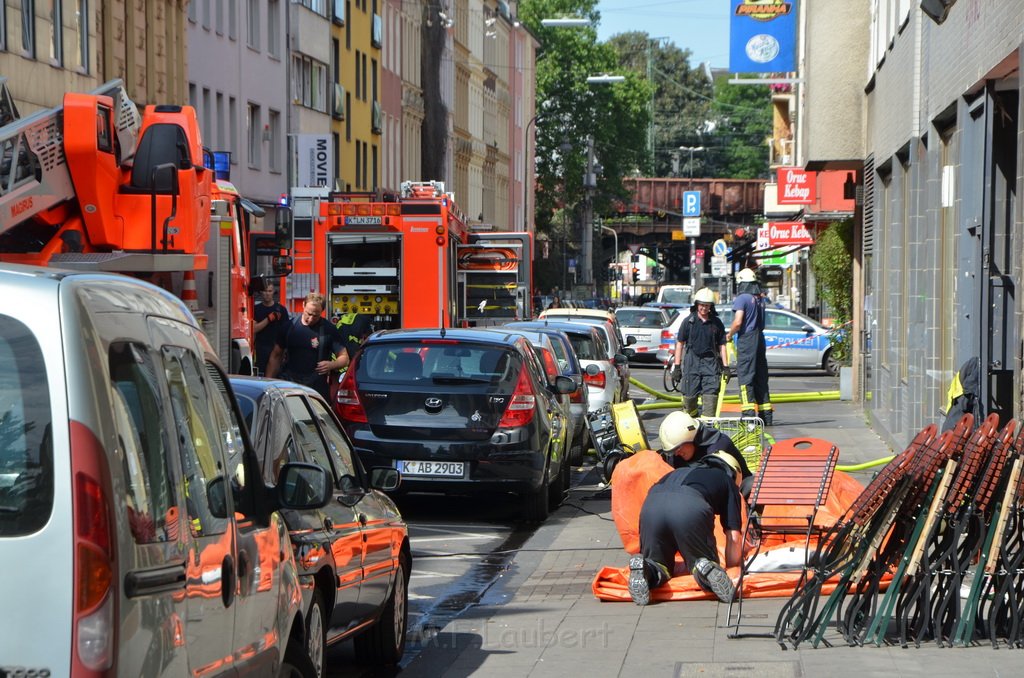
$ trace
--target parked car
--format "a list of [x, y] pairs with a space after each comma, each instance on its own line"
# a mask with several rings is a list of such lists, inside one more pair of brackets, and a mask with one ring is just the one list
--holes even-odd
[[225, 375], [206, 336], [184, 303], [156, 286], [126, 276], [0, 265], [0, 388], [0, 561], [5, 565], [0, 587], [0, 637], [5, 639], [0, 673], [14, 675], [103, 675], [175, 677], [193, 673], [208, 675], [313, 675], [306, 642], [297, 568], [280, 509], [315, 510], [330, 502], [328, 475], [320, 466], [286, 462], [266, 481]]
[[366, 340], [340, 384], [336, 409], [361, 459], [368, 466], [390, 465], [401, 470], [403, 480], [400, 491], [492, 495], [506, 491], [520, 496], [522, 514], [530, 522], [546, 519], [551, 506], [560, 503], [568, 486], [570, 468], [566, 458], [569, 422], [556, 401], [556, 394], [569, 394], [577, 388], [572, 379], [558, 374], [550, 388], [543, 368], [525, 336], [480, 329], [426, 329], [380, 331]]
[[[679, 330], [683, 321], [688, 317], [690, 312], [689, 307], [685, 309], [678, 309], [678, 312], [673, 316], [669, 325], [661, 333], [661, 338], [657, 352], [657, 359], [662, 363], [666, 363], [670, 358], [674, 358], [675, 352], [675, 346]], [[722, 310], [719, 305], [716, 310]]]
[[[554, 329], [565, 333], [569, 338], [584, 373], [583, 377], [588, 387], [587, 413], [591, 413], [615, 403], [623, 401], [621, 379], [614, 360], [608, 358], [609, 350], [606, 334], [596, 325], [565, 321], [555, 318], [516, 323], [518, 326]], [[618, 354], [617, 360], [623, 362], [627, 360], [626, 355]]]
[[329, 405], [315, 390], [286, 381], [232, 376], [231, 383], [260, 461], [264, 479], [272, 479], [278, 467], [289, 462], [315, 463], [330, 474], [333, 500], [322, 508], [305, 511], [286, 511], [282, 513], [290, 534], [302, 585], [309, 653], [319, 678], [325, 674], [325, 648], [353, 636], [356, 657], [369, 664], [396, 665], [404, 654], [408, 603], [408, 582], [412, 565], [407, 526], [394, 502], [383, 492], [398, 488], [401, 474], [393, 467], [364, 469]]
[[655, 301], [659, 302], [677, 304], [688, 306], [692, 303], [692, 296], [693, 290], [691, 285], [675, 284], [663, 285], [659, 288]]
[[627, 340], [631, 337], [635, 337], [636, 341], [632, 346], [634, 359], [649, 362], [656, 361], [662, 340], [662, 331], [670, 325], [670, 318], [668, 313], [661, 309], [646, 307], [625, 306], [615, 310], [616, 317]]
[[587, 382], [585, 369], [578, 358], [571, 339], [564, 331], [548, 326], [545, 322], [519, 321], [505, 324], [507, 328], [531, 330], [548, 335], [551, 339], [555, 357], [561, 374], [572, 379], [577, 389], [568, 395], [571, 426], [571, 441], [569, 457], [572, 464], [577, 465], [581, 463], [589, 441], [589, 427], [587, 423], [588, 400], [590, 387]]
[[[784, 309], [768, 308], [766, 312], [764, 336], [767, 350], [766, 354], [769, 369], [822, 369], [832, 376], [839, 375], [839, 363], [834, 357], [831, 341], [832, 330], [824, 327], [810, 318], [797, 312]], [[718, 308], [719, 313], [727, 330], [732, 322], [733, 312], [731, 308]]]
[[[538, 319], [562, 320], [589, 324], [599, 327], [605, 336], [608, 348], [608, 359], [612, 361], [618, 374], [619, 388], [619, 401], [629, 399], [630, 377], [630, 370], [628, 358], [632, 356], [633, 351], [631, 347], [637, 340], [624, 337], [614, 312], [594, 309], [550, 309], [541, 313]], [[624, 355], [627, 359], [623, 361], [614, 358], [620, 354]]]

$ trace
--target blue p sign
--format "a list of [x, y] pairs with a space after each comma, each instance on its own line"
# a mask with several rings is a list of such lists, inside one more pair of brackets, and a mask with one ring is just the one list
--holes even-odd
[[683, 191], [683, 198], [682, 213], [684, 217], [699, 217], [701, 213], [701, 191]]

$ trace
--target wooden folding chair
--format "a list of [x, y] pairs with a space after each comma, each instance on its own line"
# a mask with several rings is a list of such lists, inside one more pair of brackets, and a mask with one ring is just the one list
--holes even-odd
[[[821, 535], [832, 526], [816, 523], [817, 512], [827, 499], [839, 453], [838, 448], [830, 442], [816, 438], [800, 437], [777, 442], [766, 450], [756, 473], [748, 503], [752, 511], [744, 531], [743, 544], [756, 543], [755, 549], [742, 565], [736, 594], [729, 607], [726, 626], [735, 628], [730, 637], [738, 637], [742, 615], [742, 590], [744, 577], [765, 544], [772, 536], [803, 535], [805, 539], [804, 555], [801, 568], [801, 582], [806, 578], [812, 537]], [[736, 624], [731, 624], [733, 603], [737, 605]]]

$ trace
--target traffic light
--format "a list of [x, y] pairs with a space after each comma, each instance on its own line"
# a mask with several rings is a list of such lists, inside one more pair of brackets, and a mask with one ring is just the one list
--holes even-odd
[[639, 268], [637, 267], [633, 267], [632, 270], [632, 282], [636, 284], [639, 280]]

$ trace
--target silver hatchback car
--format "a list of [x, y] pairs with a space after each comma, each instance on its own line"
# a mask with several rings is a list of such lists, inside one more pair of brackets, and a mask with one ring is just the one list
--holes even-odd
[[283, 464], [275, 477], [275, 487], [266, 485], [227, 379], [207, 339], [182, 301], [161, 289], [128, 277], [0, 265], [0, 457], [0, 601], [1, 675], [101, 675], [177, 677], [187, 675], [310, 675], [296, 564], [279, 508], [312, 509], [331, 500], [327, 472], [311, 464]]

